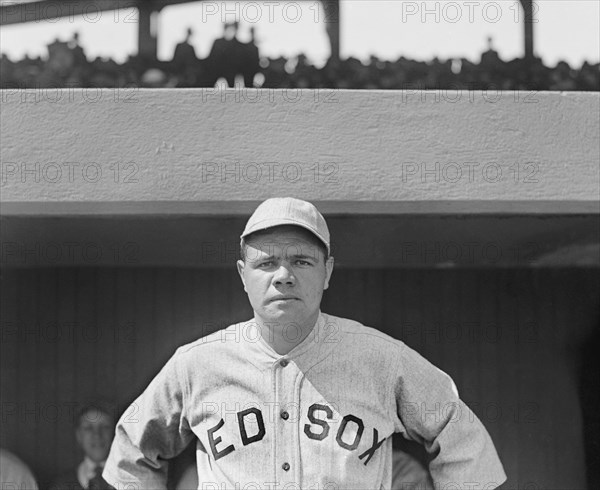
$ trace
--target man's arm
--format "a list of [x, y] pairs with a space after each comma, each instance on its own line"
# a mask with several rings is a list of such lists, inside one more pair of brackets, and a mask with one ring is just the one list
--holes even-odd
[[186, 395], [183, 377], [177, 368], [177, 352], [167, 363], [144, 391], [130, 406], [121, 417], [117, 425], [115, 437], [102, 477], [115, 488], [166, 490], [168, 460], [184, 450], [194, 436], [186, 420], [184, 399]]
[[0, 448], [0, 489], [25, 489], [38, 490], [38, 486], [34, 476], [28, 466], [15, 455], [7, 450]]
[[400, 364], [395, 381], [394, 390], [397, 406], [397, 414], [406, 431], [407, 437], [423, 444], [431, 458], [429, 469], [434, 483], [443, 487], [452, 483], [454, 488], [495, 488], [507, 479], [492, 441], [485, 427], [470, 409], [460, 400], [454, 383], [449, 376], [434, 366], [416, 352], [402, 344]]

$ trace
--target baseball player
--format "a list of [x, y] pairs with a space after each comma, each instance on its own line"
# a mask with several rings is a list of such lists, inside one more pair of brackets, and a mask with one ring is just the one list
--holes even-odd
[[334, 261], [330, 254], [330, 235], [324, 218], [311, 203], [291, 198], [273, 198], [261, 203], [250, 218], [241, 236], [241, 260], [236, 264], [255, 316], [179, 348], [119, 422], [103, 477], [118, 489], [165, 489], [169, 461], [195, 439], [199, 488], [209, 490], [240, 489], [390, 489], [392, 476], [392, 434], [397, 433], [424, 446], [430, 457], [429, 468], [436, 489], [496, 489], [506, 478], [493, 443], [483, 425], [459, 397], [452, 379], [402, 342], [357, 322], [320, 312], [320, 301], [332, 275]]

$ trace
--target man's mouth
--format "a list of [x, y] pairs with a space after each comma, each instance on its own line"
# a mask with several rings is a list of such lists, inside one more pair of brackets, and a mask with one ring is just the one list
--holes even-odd
[[293, 301], [298, 300], [298, 298], [293, 296], [283, 295], [281, 296], [277, 296], [270, 299], [269, 302], [284, 301]]

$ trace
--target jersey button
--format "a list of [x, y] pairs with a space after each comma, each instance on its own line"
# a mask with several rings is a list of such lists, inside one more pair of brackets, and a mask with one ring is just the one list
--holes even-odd
[[288, 420], [289, 416], [289, 413], [286, 411], [282, 411], [280, 414], [281, 418], [285, 420]]
[[284, 471], [288, 471], [290, 468], [290, 467], [289, 463], [285, 462], [284, 464], [283, 462], [282, 468]]
[[288, 361], [285, 359], [281, 360], [280, 363], [281, 367], [286, 367], [288, 365]]

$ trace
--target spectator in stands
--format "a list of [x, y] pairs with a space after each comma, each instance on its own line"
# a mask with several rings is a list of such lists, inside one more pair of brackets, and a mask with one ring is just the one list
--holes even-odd
[[294, 86], [298, 88], [308, 88], [311, 86], [311, 82], [315, 77], [315, 68], [309, 64], [306, 55], [300, 53], [297, 58], [293, 76], [295, 82]]
[[586, 60], [583, 64], [576, 78], [578, 90], [595, 91], [600, 91], [600, 64], [590, 65]]
[[67, 82], [69, 86], [89, 86], [89, 77], [91, 74], [90, 65], [85, 54], [84, 50], [79, 43], [79, 33], [75, 32], [70, 42], [68, 42], [68, 47], [72, 55], [72, 68]]
[[189, 27], [186, 32], [186, 36], [184, 40], [180, 43], [178, 43], [175, 49], [173, 58], [174, 64], [176, 68], [187, 63], [195, 61], [198, 59], [196, 55], [193, 45], [189, 42], [193, 34], [193, 30]]
[[14, 79], [14, 72], [15, 70], [14, 65], [5, 53], [2, 53], [0, 60], [0, 73], [2, 77], [2, 88], [6, 88], [12, 86], [14, 83], [16, 86], [16, 82]]
[[551, 77], [552, 85], [558, 90], [576, 90], [576, 80], [568, 63], [564, 61], [560, 61], [552, 72]]
[[239, 55], [238, 53], [239, 58], [240, 72], [244, 79], [244, 85], [247, 87], [253, 87], [255, 75], [260, 71], [260, 63], [259, 50], [256, 44], [255, 31], [254, 27], [250, 27], [250, 32], [251, 38], [250, 42], [246, 44], [240, 43], [242, 45], [238, 47]]
[[30, 470], [25, 463], [12, 453], [4, 449], [0, 448], [0, 488], [3, 490], [37, 490], [38, 488], [36, 480]]
[[176, 45], [172, 62], [172, 67], [175, 73], [179, 75], [178, 87], [191, 87], [196, 86], [196, 81], [199, 70], [199, 61], [193, 46], [190, 42], [193, 32], [191, 28], [188, 28], [186, 34], [185, 40]]
[[108, 407], [101, 405], [88, 405], [79, 412], [76, 421], [75, 436], [78, 443], [83, 452], [83, 460], [78, 466], [59, 476], [51, 486], [51, 490], [109, 490], [113, 488], [101, 476], [104, 465], [109, 453], [115, 430], [115, 418]]
[[265, 78], [263, 85], [263, 88], [287, 88], [291, 86], [291, 78], [285, 69], [287, 59], [281, 57], [274, 59], [268, 59], [268, 65], [263, 71]]
[[207, 60], [207, 67], [210, 74], [209, 81], [209, 85], [213, 86], [219, 78], [224, 78], [230, 87], [234, 86], [236, 71], [235, 63], [236, 53], [236, 42], [233, 40], [236, 39], [238, 28], [238, 22], [231, 23], [224, 23], [223, 37], [215, 40], [212, 47]]
[[225, 24], [224, 34], [223, 38], [215, 40], [207, 61], [207, 67], [211, 75], [208, 80], [209, 86], [214, 86], [215, 82], [220, 78], [224, 78], [229, 87], [233, 87], [235, 83], [235, 79], [238, 75], [243, 77], [245, 86], [252, 87], [253, 83], [254, 77], [260, 70], [259, 59], [259, 52], [255, 42], [254, 28], [251, 28], [251, 41], [248, 43], [243, 43], [237, 37], [239, 25], [237, 21], [232, 24]]
[[141, 79], [140, 77], [141, 86], [147, 88], [158, 88], [167, 87], [171, 88], [175, 86], [178, 82], [173, 78], [169, 77], [167, 73], [157, 68], [150, 68], [142, 74]]
[[79, 43], [79, 33], [74, 31], [73, 38], [68, 43], [69, 48], [73, 54], [74, 65], [82, 65], [87, 62], [87, 58], [83, 49]]
[[502, 61], [489, 38], [487, 51], [482, 54], [480, 63], [473, 63], [465, 59], [444, 61], [436, 59], [426, 62], [400, 58], [395, 61], [384, 61], [373, 57], [370, 63], [365, 65], [356, 59], [332, 60], [319, 70], [304, 58], [299, 58], [295, 70], [291, 70], [292, 62], [285, 58], [259, 60], [259, 54], [253, 31], [251, 43], [243, 43], [237, 39], [238, 24], [225, 24], [223, 39], [216, 39], [208, 59], [198, 60], [189, 41], [190, 30], [180, 50], [176, 50], [173, 62], [150, 61], [139, 56], [131, 56], [122, 66], [111, 60], [97, 60], [91, 63], [86, 61], [76, 35], [69, 43], [56, 42], [49, 46], [50, 55], [47, 61], [27, 57], [14, 63], [4, 55], [1, 60], [0, 83], [1, 88], [31, 88], [71, 86], [96, 87], [165, 87], [184, 86], [213, 87], [219, 78], [223, 78], [233, 87], [237, 75], [243, 76], [245, 85], [252, 86], [259, 66], [263, 66], [264, 88], [319, 88], [323, 87], [357, 89], [441, 89], [445, 88], [475, 90], [600, 90], [600, 64], [584, 63], [580, 70], [573, 69], [563, 61], [554, 68], [547, 68], [539, 58]]
[[40, 87], [47, 87], [66, 86], [66, 82], [70, 75], [74, 69], [74, 63], [73, 54], [67, 42], [63, 42], [56, 38], [53, 42], [48, 45], [48, 60], [44, 64], [42, 72], [39, 77], [39, 83]]
[[497, 51], [493, 47], [493, 41], [492, 37], [488, 37], [487, 40], [488, 46], [488, 50], [481, 54], [481, 59], [480, 63], [482, 67], [496, 68], [502, 63], [499, 56]]

